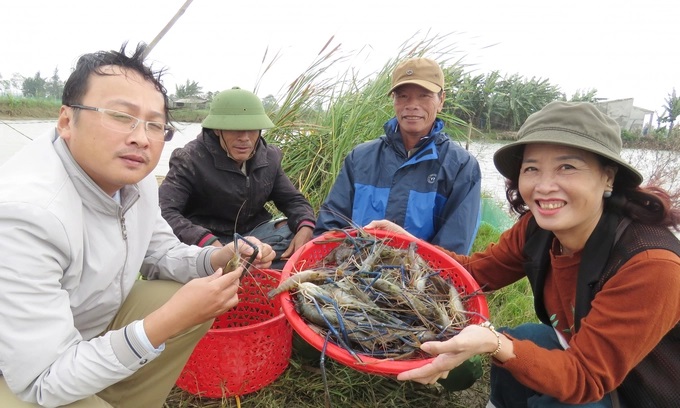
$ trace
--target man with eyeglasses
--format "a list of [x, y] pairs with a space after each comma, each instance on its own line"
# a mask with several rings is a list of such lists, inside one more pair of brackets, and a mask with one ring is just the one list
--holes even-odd
[[124, 133], [132, 133], [140, 123], [144, 123], [144, 128], [148, 138], [155, 141], [171, 141], [175, 131], [174, 127], [163, 122], [149, 121], [145, 121], [123, 112], [110, 109], [100, 108], [76, 104], [66, 105], [74, 109], [90, 110], [101, 113], [101, 124], [108, 129]]
[[[120, 50], [82, 55], [65, 85], [59, 118], [55, 130], [31, 143], [0, 167], [0, 304], [3, 319], [0, 331], [0, 406], [4, 408], [33, 407], [162, 407], [193, 348], [211, 325], [214, 318], [238, 304], [237, 290], [242, 267], [224, 275], [221, 269], [236, 253], [233, 242], [221, 248], [189, 246], [180, 242], [160, 213], [156, 180], [151, 173], [158, 162], [165, 141], [172, 139], [174, 129], [168, 123], [168, 97], [160, 81], [162, 73], [144, 65], [145, 44], [139, 44], [131, 57], [126, 55], [124, 43]], [[275, 255], [270, 246], [249, 238], [255, 246], [238, 245], [238, 253], [245, 258], [253, 254], [256, 267], [268, 267]]]

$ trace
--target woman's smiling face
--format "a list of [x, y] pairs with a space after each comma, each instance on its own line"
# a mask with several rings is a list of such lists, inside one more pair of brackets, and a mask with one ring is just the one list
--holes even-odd
[[575, 250], [583, 246], [599, 221], [604, 207], [603, 194], [613, 184], [616, 168], [602, 165], [596, 154], [572, 147], [550, 144], [529, 144], [525, 147], [519, 175], [519, 192], [541, 228], [552, 231], [561, 242], [568, 241]]

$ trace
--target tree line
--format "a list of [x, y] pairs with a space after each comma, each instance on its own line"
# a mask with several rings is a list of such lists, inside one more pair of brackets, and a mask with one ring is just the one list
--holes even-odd
[[[597, 89], [578, 90], [568, 98], [558, 86], [542, 78], [526, 78], [518, 74], [504, 75], [499, 71], [483, 74], [475, 74], [467, 71], [465, 66], [458, 62], [444, 68], [448, 89], [444, 110], [452, 116], [477, 129], [485, 131], [496, 130], [517, 130], [530, 114], [539, 110], [548, 103], [555, 100], [598, 102]], [[39, 71], [31, 77], [25, 77], [16, 73], [9, 79], [3, 79], [0, 74], [0, 94], [13, 95], [20, 93], [24, 97], [60, 100], [64, 85], [56, 67], [51, 77], [42, 77]], [[667, 96], [661, 113], [657, 113], [657, 127], [670, 133], [680, 115], [680, 100], [674, 88]], [[204, 92], [198, 81], [187, 79], [185, 83], [175, 85], [175, 92], [170, 95], [171, 99], [198, 98], [210, 101], [217, 92]], [[273, 112], [279, 108], [277, 98], [272, 95], [268, 95], [262, 100], [268, 112]], [[324, 109], [324, 103], [317, 103], [306, 108], [309, 115], [316, 115], [318, 110]]]
[[[569, 97], [561, 91], [559, 86], [552, 84], [546, 79], [532, 77], [526, 78], [518, 74], [504, 75], [498, 71], [485, 74], [473, 74], [465, 71], [464, 65], [452, 65], [444, 69], [447, 84], [450, 84], [444, 109], [449, 114], [464, 121], [474, 127], [485, 131], [496, 130], [517, 130], [530, 114], [537, 111], [550, 102], [556, 100], [581, 101], [594, 103], [601, 99], [597, 97], [597, 89], [578, 90]], [[668, 123], [668, 130], [673, 129], [676, 120], [680, 114], [680, 99], [674, 89], [666, 97], [662, 114], [657, 114], [657, 127], [663, 129]], [[185, 98], [199, 98], [211, 101], [216, 92], [205, 93], [197, 81], [187, 79], [185, 84], [175, 85], [175, 93], [171, 96], [176, 99]], [[266, 112], [275, 112], [280, 107], [274, 95], [268, 95], [262, 99]], [[308, 115], [317, 115], [324, 105], [318, 102]]]
[[40, 71], [36, 72], [34, 76], [30, 77], [25, 77], [15, 72], [11, 79], [4, 79], [0, 74], [0, 95], [16, 95], [19, 93], [23, 96], [29, 98], [41, 98], [59, 100], [61, 99], [64, 86], [64, 82], [59, 78], [58, 68], [55, 68], [52, 77], [42, 77]]

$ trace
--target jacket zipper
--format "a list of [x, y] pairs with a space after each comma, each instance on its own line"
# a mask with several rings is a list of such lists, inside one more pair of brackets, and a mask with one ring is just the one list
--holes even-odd
[[[125, 280], [125, 272], [127, 268], [127, 263], [129, 252], [129, 246], [127, 230], [125, 221], [125, 216], [123, 215], [125, 210], [119, 208], [119, 217], [121, 228], [122, 237], [124, 241], [125, 247], [125, 258], [122, 267], [123, 268], [120, 274], [120, 287], [123, 288]], [[121, 296], [120, 305], [122, 305], [126, 298], [123, 296], [123, 292], [121, 289]]]
[[126, 247], [127, 245], [127, 231], [125, 222], [125, 218], [124, 216], [120, 216], [120, 221], [122, 236], [123, 240], [126, 241]]

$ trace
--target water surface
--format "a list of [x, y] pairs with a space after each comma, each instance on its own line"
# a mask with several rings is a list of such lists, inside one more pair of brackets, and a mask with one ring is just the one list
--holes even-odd
[[[4, 163], [10, 157], [34, 138], [52, 129], [55, 124], [55, 120], [0, 120], [0, 164]], [[500, 203], [506, 203], [504, 181], [493, 165], [493, 154], [504, 143], [482, 142], [484, 143], [473, 142], [469, 147], [470, 151], [479, 161], [482, 172], [482, 191], [491, 196]], [[674, 166], [666, 177], [679, 174], [677, 170], [680, 162], [677, 157], [677, 153], [669, 152], [634, 149], [623, 149], [622, 156], [642, 171], [646, 179], [650, 176], [651, 170], [661, 162], [666, 161]], [[154, 171], [156, 176], [164, 176], [168, 170], [169, 157], [173, 150], [184, 145], [198, 135], [202, 129], [199, 123], [180, 123], [176, 124], [178, 131], [170, 142], [166, 143], [158, 164]], [[680, 180], [671, 180], [668, 188], [675, 189]]]

